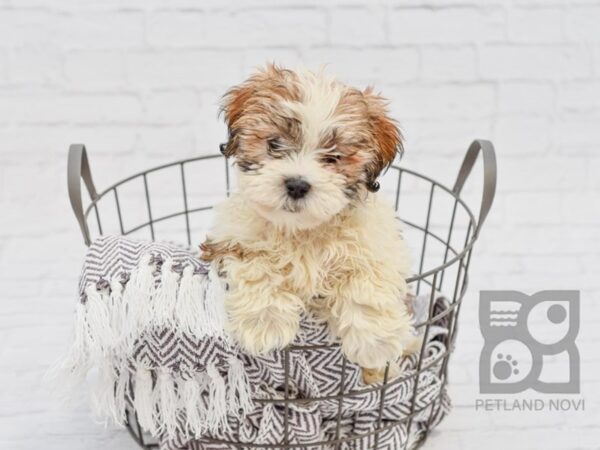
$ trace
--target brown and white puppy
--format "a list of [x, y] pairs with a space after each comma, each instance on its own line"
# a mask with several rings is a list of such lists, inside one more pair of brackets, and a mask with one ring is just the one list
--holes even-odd
[[216, 262], [227, 276], [230, 287], [225, 300], [230, 332], [247, 352], [257, 354], [283, 348], [292, 342], [298, 330], [301, 313], [308, 309], [327, 320], [332, 331], [341, 339], [343, 352], [350, 360], [375, 371], [384, 367], [388, 361], [397, 359], [413, 341], [410, 318], [403, 301], [410, 261], [393, 209], [376, 195], [378, 176], [393, 160], [402, 142], [396, 123], [387, 116], [386, 101], [370, 89], [363, 91], [345, 85], [319, 72], [296, 72], [270, 65], [225, 94], [222, 108], [230, 135], [223, 153], [234, 158], [238, 171], [238, 190], [216, 210], [216, 223], [202, 247], [204, 260]]

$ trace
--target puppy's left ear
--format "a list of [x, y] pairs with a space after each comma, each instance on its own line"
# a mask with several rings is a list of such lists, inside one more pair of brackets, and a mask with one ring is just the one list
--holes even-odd
[[373, 92], [373, 88], [369, 87], [363, 93], [368, 109], [368, 117], [375, 146], [375, 154], [371, 164], [367, 167], [367, 188], [372, 191], [376, 191], [380, 188], [376, 180], [384, 169], [391, 165], [395, 157], [399, 152], [403, 152], [403, 141], [401, 133], [395, 121], [389, 117], [388, 113], [387, 102], [384, 98]]

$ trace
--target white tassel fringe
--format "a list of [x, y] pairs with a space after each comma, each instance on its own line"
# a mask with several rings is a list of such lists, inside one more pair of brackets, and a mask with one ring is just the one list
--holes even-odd
[[[98, 289], [96, 283], [91, 283], [85, 288], [86, 302], [77, 304], [75, 334], [68, 355], [48, 373], [48, 377], [59, 381], [54, 385], [66, 386], [70, 392], [75, 392], [94, 362], [99, 366], [98, 382], [92, 400], [95, 410], [121, 425], [126, 424], [126, 408], [128, 399], [132, 400], [141, 427], [153, 435], [163, 434], [172, 437], [179, 435], [200, 436], [208, 431], [229, 431], [228, 414], [241, 417], [253, 410], [250, 387], [243, 363], [235, 357], [230, 358], [227, 383], [214, 364], [210, 364], [203, 373], [197, 374], [187, 381], [175, 380], [173, 375], [167, 368], [159, 369], [155, 384], [150, 369], [140, 366], [130, 374], [128, 361], [135, 341], [142, 338], [148, 326], [170, 327], [181, 333], [190, 333], [197, 337], [225, 338], [224, 285], [214, 268], [207, 274], [196, 274], [192, 265], [186, 266], [181, 274], [173, 269], [173, 259], [167, 259], [162, 266], [160, 284], [155, 282], [156, 260], [149, 254], [144, 254], [125, 285], [119, 275]], [[130, 376], [133, 376], [133, 392], [129, 390]]]
[[208, 274], [207, 286], [204, 297], [204, 313], [205, 321], [209, 326], [208, 331], [210, 335], [221, 337], [225, 336], [224, 330], [226, 322], [226, 315], [224, 303], [224, 298], [225, 294], [224, 283], [219, 277], [216, 269], [211, 267]]
[[228, 385], [227, 401], [230, 413], [237, 417], [243, 417], [254, 409], [254, 405], [251, 397], [250, 386], [244, 366], [242, 362], [236, 356], [229, 358]]
[[85, 303], [85, 320], [87, 323], [88, 337], [92, 350], [98, 354], [104, 354], [106, 357], [109, 350], [115, 344], [115, 337], [111, 325], [108, 308], [109, 296], [108, 290], [104, 289], [99, 291], [94, 283], [90, 283], [85, 290], [87, 300]]
[[201, 394], [205, 386], [202, 377], [198, 376], [182, 382], [180, 395], [180, 399], [184, 409], [186, 418], [185, 427], [191, 437], [197, 437], [202, 435], [206, 430], [206, 422], [207, 413], [201, 398]]
[[115, 404], [115, 420], [118, 425], [124, 426], [126, 422], [126, 413], [127, 399], [130, 397], [129, 388], [130, 373], [126, 363], [119, 368], [119, 373], [114, 390]]
[[154, 406], [155, 404], [152, 377], [151, 371], [143, 367], [137, 367], [135, 379], [134, 394], [134, 405], [139, 423], [145, 430], [154, 435], [158, 434], [158, 428], [155, 422], [155, 415]]
[[98, 374], [98, 379], [94, 387], [92, 394], [92, 406], [94, 411], [99, 417], [110, 418], [117, 424], [121, 422], [116, 406], [115, 385], [117, 379], [114, 367], [111, 362], [105, 360], [100, 363]]
[[202, 297], [204, 290], [202, 283], [202, 277], [199, 275], [194, 275], [194, 266], [185, 266], [179, 285], [179, 289], [175, 309], [175, 320], [183, 332], [194, 334], [201, 336], [205, 334], [204, 329], [201, 325], [205, 320], [202, 314]]
[[152, 257], [149, 253], [142, 256], [142, 257], [136, 269], [132, 271], [130, 278], [126, 285], [122, 295], [123, 308], [127, 311], [124, 330], [125, 338], [129, 350], [137, 337], [141, 336], [144, 329], [148, 325], [151, 298], [155, 283], [154, 273], [156, 269], [156, 265], [151, 262]]
[[124, 290], [123, 285], [118, 277], [114, 277], [110, 282], [110, 301], [109, 303], [110, 307], [109, 314], [111, 327], [115, 335], [117, 341], [121, 341], [124, 325], [124, 319], [126, 316], [126, 312], [123, 307], [122, 296]]
[[153, 296], [152, 305], [153, 305], [151, 321], [154, 326], [164, 327], [173, 325], [174, 314], [177, 303], [177, 298], [179, 286], [179, 281], [180, 275], [172, 269], [173, 263], [173, 259], [169, 258], [163, 263], [161, 270], [161, 281], [158, 285]]
[[209, 394], [207, 424], [209, 429], [213, 431], [217, 430], [228, 431], [229, 427], [227, 419], [227, 403], [225, 382], [213, 363], [207, 367], [206, 372], [209, 378]]
[[158, 372], [156, 388], [157, 394], [154, 396], [156, 404], [153, 411], [157, 412], [156, 421], [160, 433], [166, 431], [168, 436], [174, 436], [178, 428], [177, 417], [177, 395], [174, 381], [170, 373], [167, 369], [162, 369]]

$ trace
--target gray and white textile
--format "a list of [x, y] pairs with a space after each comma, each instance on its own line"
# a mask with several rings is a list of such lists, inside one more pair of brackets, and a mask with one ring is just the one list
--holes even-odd
[[[86, 256], [80, 282], [80, 294], [76, 309], [75, 333], [69, 353], [53, 370], [62, 385], [79, 394], [78, 387], [92, 368], [98, 374], [92, 395], [93, 406], [100, 415], [122, 425], [126, 419], [126, 409], [134, 410], [142, 427], [158, 439], [162, 450], [187, 449], [234, 449], [226, 444], [205, 443], [210, 439], [259, 444], [277, 444], [283, 442], [285, 409], [284, 403], [261, 402], [260, 399], [284, 398], [284, 352], [276, 351], [261, 357], [250, 356], [240, 351], [224, 331], [225, 314], [222, 298], [227, 287], [212, 268], [199, 261], [193, 252], [177, 245], [137, 241], [121, 237], [105, 236], [94, 241]], [[290, 397], [314, 400], [289, 404], [288, 420], [290, 444], [308, 444], [335, 439], [338, 408], [342, 409], [339, 437], [365, 433], [361, 440], [341, 444], [341, 449], [367, 449], [373, 447], [373, 431], [378, 425], [381, 392], [363, 383], [361, 369], [347, 360], [343, 391], [347, 395], [341, 402], [336, 397], [340, 392], [340, 380], [343, 357], [338, 346], [311, 350], [294, 350], [289, 352]], [[427, 426], [434, 427], [449, 410], [450, 405], [440, 373], [446, 347], [447, 315], [432, 326], [428, 335], [419, 377], [409, 377], [418, 365], [418, 354], [401, 359], [402, 376], [389, 382], [384, 395], [381, 424], [386, 430], [379, 436], [379, 448], [393, 450], [416, 444]], [[335, 342], [326, 325], [305, 316], [295, 345], [331, 344]], [[412, 299], [417, 321], [426, 319], [429, 299], [428, 295]], [[397, 421], [410, 415], [416, 378], [418, 382], [413, 420], [394, 425]], [[448, 308], [448, 301], [440, 296], [435, 299], [434, 315]], [[330, 448], [325, 445], [304, 448]]]

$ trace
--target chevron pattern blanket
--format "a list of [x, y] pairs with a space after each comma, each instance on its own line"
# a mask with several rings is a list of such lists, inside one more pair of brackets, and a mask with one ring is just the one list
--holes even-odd
[[[305, 316], [295, 346], [322, 346], [315, 349], [289, 351], [288, 364], [290, 383], [287, 396], [305, 400], [297, 403], [273, 402], [265, 399], [284, 399], [285, 352], [279, 351], [258, 357], [242, 353], [224, 332], [223, 296], [227, 287], [214, 270], [200, 262], [191, 251], [177, 245], [137, 241], [121, 237], [107, 236], [98, 239], [89, 247], [81, 276], [74, 335], [69, 353], [54, 368], [55, 376], [74, 393], [93, 367], [97, 375], [92, 395], [92, 404], [100, 416], [124, 425], [128, 411], [133, 411], [142, 427], [158, 439], [161, 450], [234, 449], [229, 444], [215, 444], [214, 440], [270, 445], [283, 443], [285, 422], [288, 426], [287, 441], [307, 449], [327, 449], [336, 447], [318, 443], [360, 434], [362, 439], [340, 443], [340, 449], [369, 449], [374, 447], [374, 431], [379, 425], [385, 429], [378, 438], [378, 449], [413, 448], [426, 429], [436, 425], [449, 410], [449, 402], [441, 375], [443, 357], [446, 351], [447, 319], [442, 317], [429, 331], [420, 365], [416, 354], [399, 360], [402, 376], [389, 382], [384, 394], [363, 382], [360, 368], [345, 359], [337, 346], [324, 346], [335, 342], [326, 325]], [[427, 315], [429, 297], [412, 299], [416, 317]], [[440, 295], [433, 306], [435, 315], [448, 308], [448, 301]], [[421, 370], [417, 377], [411, 377], [419, 366]], [[341, 393], [347, 394], [343, 399], [335, 398]]]

